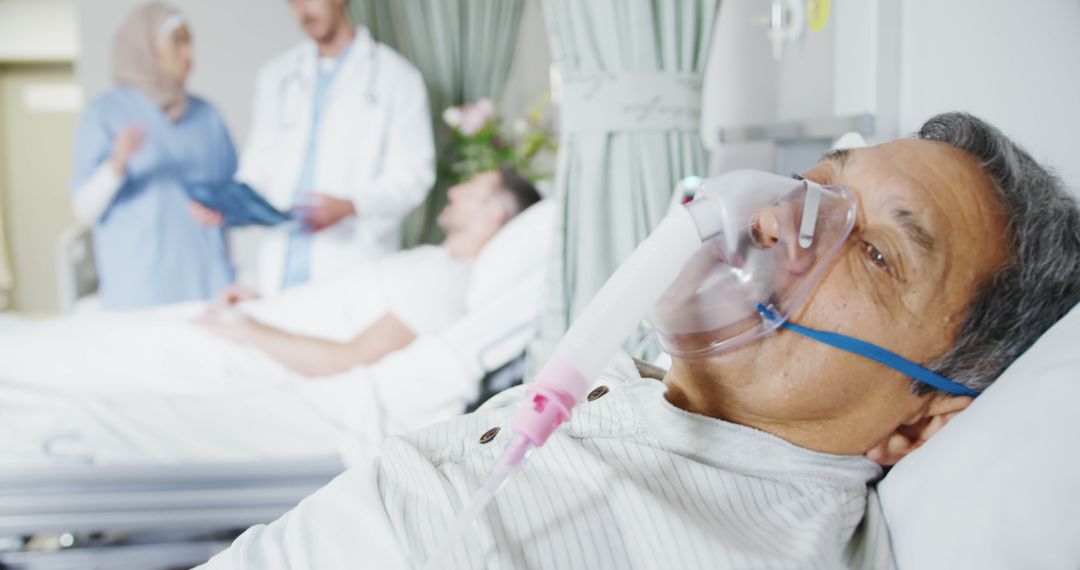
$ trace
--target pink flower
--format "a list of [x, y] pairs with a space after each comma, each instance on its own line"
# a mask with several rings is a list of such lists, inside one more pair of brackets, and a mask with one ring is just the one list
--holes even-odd
[[478, 100], [472, 105], [476, 112], [480, 115], [487, 121], [494, 120], [496, 117], [496, 109], [494, 104], [491, 99], [485, 97]]
[[467, 107], [462, 110], [458, 129], [463, 135], [470, 136], [475, 134], [481, 130], [486, 123], [486, 119], [471, 107]]
[[457, 129], [463, 134], [467, 136], [473, 135], [480, 131], [483, 127], [496, 118], [496, 110], [493, 102], [488, 98], [483, 98], [470, 105], [464, 106], [461, 110], [460, 121]]

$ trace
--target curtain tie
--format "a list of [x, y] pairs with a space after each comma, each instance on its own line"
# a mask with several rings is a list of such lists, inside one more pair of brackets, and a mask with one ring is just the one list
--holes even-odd
[[638, 72], [613, 74], [605, 73], [569, 75], [562, 76], [559, 88], [562, 133], [597, 131], [643, 131], [698, 130], [700, 126], [702, 79], [698, 73], [664, 72]]

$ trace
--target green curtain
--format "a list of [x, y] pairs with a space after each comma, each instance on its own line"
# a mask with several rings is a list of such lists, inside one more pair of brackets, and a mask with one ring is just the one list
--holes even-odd
[[[623, 260], [653, 230], [667, 210], [674, 185], [685, 176], [706, 173], [707, 159], [700, 132], [701, 81], [720, 0], [543, 0], [557, 78], [555, 89], [561, 117], [559, 154], [554, 183], [562, 213], [551, 263], [540, 335], [530, 348], [530, 374], [538, 369], [571, 322]], [[642, 328], [625, 346], [638, 357], [652, 351], [646, 331]]]
[[[441, 155], [447, 152], [447, 137], [440, 118], [445, 108], [486, 97], [499, 101], [510, 69], [517, 40], [524, 0], [351, 0], [349, 7], [353, 20], [368, 27], [375, 39], [394, 48], [416, 65], [426, 81], [435, 128], [437, 149]], [[441, 172], [432, 193], [406, 223], [405, 245], [441, 240], [442, 235], [434, 221], [438, 212], [445, 203], [446, 179]]]

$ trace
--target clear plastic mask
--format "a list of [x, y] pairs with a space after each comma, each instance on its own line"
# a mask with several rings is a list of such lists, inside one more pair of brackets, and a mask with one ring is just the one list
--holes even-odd
[[[690, 260], [647, 317], [666, 353], [682, 357], [705, 356], [746, 344], [771, 332], [797, 312], [823, 276], [853, 230], [856, 214], [856, 201], [845, 187], [819, 185], [814, 182], [743, 169], [700, 182], [693, 201], [685, 205], [694, 219], [703, 240], [701, 249]], [[772, 318], [764, 318], [758, 304], [767, 308]]]

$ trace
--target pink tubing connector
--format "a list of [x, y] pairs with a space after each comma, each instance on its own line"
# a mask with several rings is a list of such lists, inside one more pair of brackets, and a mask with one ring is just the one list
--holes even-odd
[[542, 446], [559, 425], [571, 417], [572, 409], [577, 404], [578, 394], [584, 394], [589, 382], [583, 374], [570, 364], [558, 361], [549, 361], [538, 374], [536, 380], [525, 389], [531, 400], [530, 405], [525, 406], [514, 420], [511, 426], [512, 431], [528, 439], [534, 447]]

